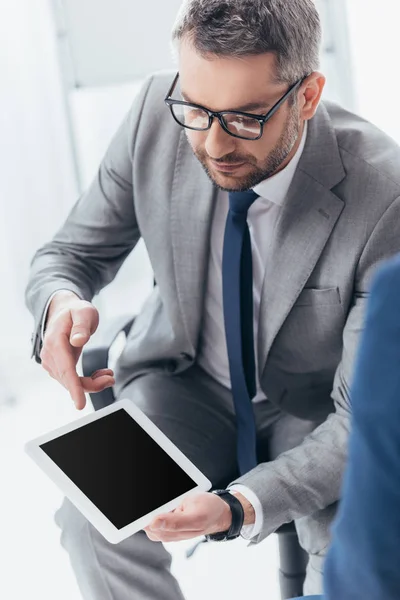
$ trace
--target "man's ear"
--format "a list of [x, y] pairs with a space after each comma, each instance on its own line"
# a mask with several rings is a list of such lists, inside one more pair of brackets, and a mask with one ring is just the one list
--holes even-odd
[[321, 73], [317, 72], [313, 72], [302, 84], [299, 91], [299, 103], [301, 119], [305, 120], [309, 120], [314, 116], [319, 104], [323, 90], [325, 86], [326, 80], [325, 76]]

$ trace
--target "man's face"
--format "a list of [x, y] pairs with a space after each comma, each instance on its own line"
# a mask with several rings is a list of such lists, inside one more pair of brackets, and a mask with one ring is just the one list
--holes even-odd
[[[219, 188], [231, 191], [241, 191], [251, 188], [280, 170], [287, 164], [293, 155], [299, 142], [303, 124], [297, 102], [286, 101], [265, 125], [263, 135], [260, 140], [252, 141], [239, 139], [231, 136], [223, 130], [216, 118], [210, 130], [204, 131], [185, 130], [193, 151], [210, 178]], [[247, 56], [243, 58], [222, 58], [216, 57], [202, 58], [189, 43], [183, 41], [180, 51], [180, 87], [183, 100], [197, 104], [214, 111], [234, 110], [264, 115], [288, 91], [289, 85], [274, 83], [275, 65], [275, 57], [270, 53], [257, 56]], [[180, 96], [177, 90], [175, 97]], [[298, 92], [294, 92], [294, 99]]]

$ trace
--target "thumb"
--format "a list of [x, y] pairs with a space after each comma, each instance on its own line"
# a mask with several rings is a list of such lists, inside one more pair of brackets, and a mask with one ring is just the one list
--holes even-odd
[[78, 310], [71, 310], [72, 326], [70, 336], [70, 342], [72, 346], [79, 348], [85, 345], [89, 340], [92, 334], [96, 329], [98, 324], [97, 311], [95, 311], [94, 307], [85, 307]]
[[89, 341], [91, 333], [90, 330], [90, 325], [87, 320], [80, 317], [78, 317], [73, 320], [73, 324], [71, 330], [70, 340], [70, 344], [76, 348], [80, 348], [86, 344]]
[[74, 330], [74, 328], [71, 332], [70, 340], [70, 344], [73, 346], [78, 348], [83, 346], [84, 345], [88, 342], [90, 338], [90, 334], [85, 331], [81, 330]]

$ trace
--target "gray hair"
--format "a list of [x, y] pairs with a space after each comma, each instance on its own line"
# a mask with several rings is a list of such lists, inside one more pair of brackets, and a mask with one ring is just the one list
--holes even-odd
[[270, 52], [275, 54], [277, 67], [276, 81], [280, 83], [292, 83], [319, 68], [319, 56], [321, 40], [321, 27], [319, 15], [313, 0], [184, 0], [173, 29], [172, 38], [175, 49], [184, 38], [191, 42], [196, 51], [202, 56], [242, 57], [246, 55], [257, 55]]

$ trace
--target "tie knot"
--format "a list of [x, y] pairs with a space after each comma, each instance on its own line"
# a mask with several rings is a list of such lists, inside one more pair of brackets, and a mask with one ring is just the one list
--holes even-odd
[[254, 202], [259, 196], [252, 190], [241, 192], [229, 192], [229, 200], [230, 210], [234, 213], [243, 215], [247, 215], [248, 210]]

